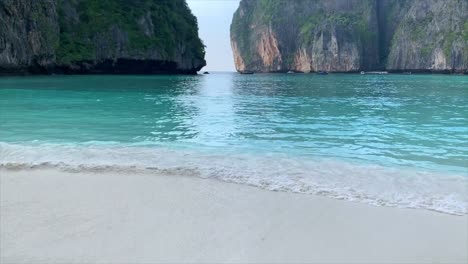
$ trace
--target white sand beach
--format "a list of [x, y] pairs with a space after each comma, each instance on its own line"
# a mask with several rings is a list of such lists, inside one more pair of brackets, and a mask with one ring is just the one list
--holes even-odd
[[268, 191], [248, 186], [194, 177], [162, 176], [144, 172], [139, 173], [99, 172], [65, 172], [53, 169], [15, 170], [2, 169], [0, 173], [0, 263], [146, 263], [169, 262], [247, 262], [279, 263], [290, 262], [327, 263], [468, 263], [468, 216], [456, 216], [423, 210], [417, 210], [379, 207], [309, 195]]

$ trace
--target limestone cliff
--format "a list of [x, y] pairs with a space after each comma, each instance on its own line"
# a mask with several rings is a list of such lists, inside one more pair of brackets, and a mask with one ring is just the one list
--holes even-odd
[[386, 19], [388, 21], [398, 21], [394, 32], [391, 27], [388, 31], [393, 35], [390, 43], [387, 43], [389, 52], [386, 62], [387, 69], [392, 70], [408, 70], [453, 71], [460, 72], [468, 70], [468, 0], [432, 0], [392, 1], [386, 0], [382, 2], [385, 9], [392, 11]]
[[55, 61], [55, 49], [59, 39], [59, 30], [57, 13], [55, 0], [30, 1], [10, 0], [0, 0], [0, 73], [10, 73], [29, 71], [36, 72], [40, 72], [47, 69], [53, 65]]
[[365, 70], [420, 71], [467, 71], [467, 36], [468, 32], [467, 15], [467, 0], [293, 0], [242, 0], [231, 25], [231, 42], [237, 71], [272, 72], [285, 72], [291, 70], [301, 72], [321, 71], [348, 72]]
[[0, 0], [0, 73], [194, 73], [199, 70], [206, 64], [204, 58], [204, 47], [198, 36], [198, 29], [196, 19], [192, 14], [184, 0], [159, 1], [147, 0]]

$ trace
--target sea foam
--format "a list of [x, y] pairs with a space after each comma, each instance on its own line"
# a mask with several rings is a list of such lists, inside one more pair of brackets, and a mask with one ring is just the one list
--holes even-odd
[[95, 142], [83, 145], [63, 144], [39, 144], [31, 145], [0, 143], [0, 169], [11, 169], [58, 168], [64, 170], [97, 172], [108, 171], [122, 173], [131, 173], [137, 171], [143, 171], [156, 174], [190, 176], [216, 179], [228, 182], [250, 185], [270, 190], [320, 195], [333, 198], [366, 203], [379, 206], [388, 206], [404, 208], [418, 208], [458, 215], [468, 214], [468, 176], [463, 174], [445, 173], [405, 167], [388, 167], [340, 160], [292, 156], [276, 154], [242, 153], [231, 151], [216, 152], [210, 151], [195, 151], [191, 149], [164, 148], [156, 146], [146, 146], [110, 144], [99, 144]]

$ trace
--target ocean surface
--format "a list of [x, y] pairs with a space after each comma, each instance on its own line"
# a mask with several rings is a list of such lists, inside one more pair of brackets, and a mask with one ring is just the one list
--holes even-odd
[[218, 73], [209, 75], [187, 76], [58, 76], [0, 77], [0, 167], [13, 168], [57, 167], [74, 170], [113, 170], [126, 173], [141, 169], [157, 174], [183, 175], [217, 179], [229, 182], [252, 185], [270, 190], [314, 194], [383, 206], [393, 206], [405, 208], [420, 208], [458, 215], [468, 214], [468, 77], [441, 75], [389, 75], [385, 76], [332, 74], [327, 76], [308, 74], [268, 74], [242, 75], [231, 73]]

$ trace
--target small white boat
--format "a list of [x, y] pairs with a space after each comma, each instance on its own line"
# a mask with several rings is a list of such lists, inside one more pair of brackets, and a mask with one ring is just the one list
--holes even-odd
[[377, 72], [372, 72], [372, 74], [385, 75], [390, 74], [386, 71], [375, 71]]
[[361, 75], [367, 74], [370, 75], [386, 75], [389, 73], [386, 71], [371, 71], [367, 72], [361, 71]]

